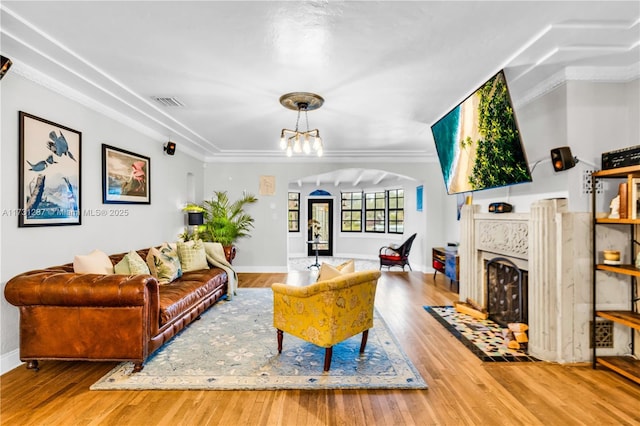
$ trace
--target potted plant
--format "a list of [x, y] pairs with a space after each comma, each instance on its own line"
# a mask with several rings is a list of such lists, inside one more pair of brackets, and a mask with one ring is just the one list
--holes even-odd
[[254, 227], [254, 218], [243, 210], [246, 205], [257, 202], [257, 198], [253, 194], [246, 193], [240, 198], [233, 202], [229, 199], [227, 191], [214, 191], [214, 195], [210, 200], [206, 200], [201, 204], [189, 204], [182, 209], [188, 212], [203, 212], [204, 222], [191, 234], [187, 230], [181, 237], [186, 238], [193, 238], [194, 234], [203, 241], [219, 242], [223, 246], [227, 259], [230, 263], [235, 256], [235, 249], [234, 244], [239, 238], [250, 237], [249, 230]]

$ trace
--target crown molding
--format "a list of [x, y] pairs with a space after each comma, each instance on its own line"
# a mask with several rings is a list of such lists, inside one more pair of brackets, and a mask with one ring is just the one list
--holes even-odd
[[203, 159], [207, 163], [245, 163], [249, 162], [258, 163], [272, 163], [276, 162], [287, 163], [322, 163], [326, 164], [345, 163], [378, 163], [382, 162], [389, 163], [434, 163], [438, 161], [437, 157], [423, 152], [418, 153], [404, 152], [400, 154], [396, 153], [374, 152], [355, 152], [351, 151], [325, 152], [323, 157], [300, 155], [291, 157], [287, 157], [282, 151], [270, 152], [244, 154], [240, 153], [228, 154], [217, 154], [214, 156], [208, 156]]
[[568, 67], [554, 74], [550, 77], [544, 80], [525, 92], [524, 95], [514, 100], [514, 108], [522, 107], [551, 92], [563, 85], [568, 81], [586, 81], [600, 83], [625, 83], [640, 78], [640, 62], [627, 67]]

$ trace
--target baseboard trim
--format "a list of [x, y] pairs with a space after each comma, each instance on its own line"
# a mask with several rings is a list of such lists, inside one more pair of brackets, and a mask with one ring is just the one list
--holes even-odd
[[0, 376], [18, 367], [23, 364], [20, 360], [19, 353], [19, 349], [14, 350], [0, 356]]

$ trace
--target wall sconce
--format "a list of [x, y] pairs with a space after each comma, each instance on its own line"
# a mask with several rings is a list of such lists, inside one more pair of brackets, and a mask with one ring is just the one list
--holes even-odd
[[164, 150], [167, 154], [171, 156], [175, 154], [176, 147], [176, 143], [174, 142], [168, 141], [164, 146]]

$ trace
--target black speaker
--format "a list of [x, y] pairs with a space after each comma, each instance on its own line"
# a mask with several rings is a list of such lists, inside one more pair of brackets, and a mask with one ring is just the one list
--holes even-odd
[[175, 153], [176, 147], [176, 143], [170, 141], [166, 143], [164, 147], [164, 151], [169, 155], [174, 155]]
[[513, 208], [514, 207], [510, 204], [502, 202], [498, 202], [494, 203], [491, 203], [488, 208], [489, 213], [507, 213], [512, 212]]
[[8, 71], [12, 64], [12, 61], [8, 58], [0, 55], [0, 81]]
[[569, 169], [575, 166], [576, 162], [571, 152], [570, 147], [567, 146], [555, 148], [551, 150], [551, 161], [555, 172]]

